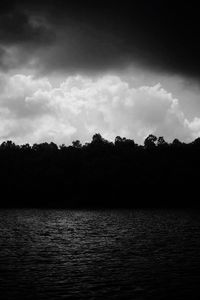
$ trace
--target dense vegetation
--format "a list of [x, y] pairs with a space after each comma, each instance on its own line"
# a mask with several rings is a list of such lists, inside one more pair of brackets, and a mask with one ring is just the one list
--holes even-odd
[[199, 206], [199, 197], [198, 193], [199, 187], [200, 161], [200, 138], [189, 144], [182, 143], [176, 139], [169, 145], [162, 137], [158, 138], [152, 135], [146, 138], [143, 146], [135, 144], [134, 140], [116, 137], [114, 144], [102, 138], [100, 134], [96, 134], [90, 143], [83, 145], [78, 141], [73, 142], [71, 146], [58, 146], [53, 143], [47, 143], [19, 146], [10, 141], [2, 143], [0, 147], [0, 176], [1, 192], [0, 207], [85, 207], [136, 207]]

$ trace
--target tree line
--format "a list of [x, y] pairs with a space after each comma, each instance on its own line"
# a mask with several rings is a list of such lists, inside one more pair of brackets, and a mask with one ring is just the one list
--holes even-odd
[[114, 142], [107, 141], [99, 134], [95, 134], [91, 142], [83, 145], [77, 140], [69, 146], [64, 145], [58, 146], [54, 143], [49, 143], [17, 145], [11, 141], [3, 142], [0, 146], [0, 184], [1, 192], [0, 207], [73, 207], [92, 207], [96, 208], [113, 207], [119, 208], [124, 207], [190, 207], [199, 207], [200, 142], [200, 138], [186, 144], [176, 139], [171, 143], [167, 143], [163, 138], [150, 135], [146, 138], [143, 145], [139, 145], [130, 139], [117, 136]]

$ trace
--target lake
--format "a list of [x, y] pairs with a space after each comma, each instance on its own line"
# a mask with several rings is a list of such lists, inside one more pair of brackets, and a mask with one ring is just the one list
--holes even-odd
[[44, 210], [29, 209], [25, 210], [0, 210], [0, 300], [19, 299], [25, 299], [137, 299], [197, 299], [200, 291], [200, 212], [189, 210], [74, 210]]

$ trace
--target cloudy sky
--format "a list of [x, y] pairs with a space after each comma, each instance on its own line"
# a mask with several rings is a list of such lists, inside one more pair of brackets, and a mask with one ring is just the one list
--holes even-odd
[[192, 1], [161, 1], [155, 0], [125, 1], [98, 1], [30, 0], [7, 1], [1, 0], [0, 5], [0, 141], [11, 140], [17, 143], [27, 143], [52, 142], [69, 144], [78, 138], [83, 143], [89, 141], [94, 133], [100, 132], [105, 138], [112, 140], [118, 135], [134, 139], [137, 143], [143, 143], [144, 138], [151, 133], [171, 141], [176, 137], [185, 142], [190, 141], [200, 135], [200, 35], [199, 10]]

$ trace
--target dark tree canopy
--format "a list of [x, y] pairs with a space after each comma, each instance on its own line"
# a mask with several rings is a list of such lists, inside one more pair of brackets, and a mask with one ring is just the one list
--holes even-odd
[[17, 145], [11, 141], [3, 142], [0, 146], [0, 184], [2, 195], [0, 202], [0, 207], [109, 207], [172, 207], [192, 206], [199, 207], [199, 199], [194, 195], [198, 192], [200, 161], [199, 155], [200, 143], [200, 137], [188, 144], [183, 143], [176, 139], [170, 144], [165, 141], [163, 136], [158, 138], [151, 134], [144, 140], [144, 146], [138, 145], [132, 140], [116, 136], [114, 143], [106, 140], [99, 134], [95, 134], [91, 142], [84, 145], [79, 141], [75, 141], [69, 146], [51, 143]]
[[152, 135], [150, 135], [146, 138], [144, 142], [144, 146], [147, 148], [153, 148], [157, 145], [155, 144], [157, 140], [157, 137], [151, 134]]

